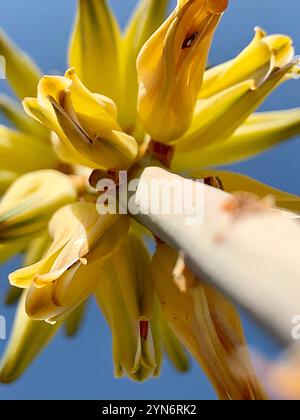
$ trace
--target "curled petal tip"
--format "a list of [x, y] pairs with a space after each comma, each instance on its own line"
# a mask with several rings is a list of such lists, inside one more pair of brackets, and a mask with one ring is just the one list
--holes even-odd
[[224, 12], [227, 9], [229, 1], [227, 0], [207, 0], [207, 9], [212, 13], [220, 14]]

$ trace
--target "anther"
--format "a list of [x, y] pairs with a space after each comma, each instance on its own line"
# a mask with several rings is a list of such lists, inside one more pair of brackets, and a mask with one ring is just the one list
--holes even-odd
[[193, 44], [196, 38], [197, 38], [198, 32], [194, 32], [193, 34], [187, 37], [184, 41], [182, 45], [182, 48], [183, 50], [191, 47]]
[[139, 322], [140, 330], [140, 337], [144, 340], [146, 341], [148, 336], [149, 322], [144, 320], [143, 320]]

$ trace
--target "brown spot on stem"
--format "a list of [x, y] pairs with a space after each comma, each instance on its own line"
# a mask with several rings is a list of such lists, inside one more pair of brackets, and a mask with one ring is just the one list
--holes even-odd
[[242, 192], [237, 194], [228, 200], [223, 204], [223, 208], [226, 212], [231, 213], [236, 219], [245, 215], [270, 211], [275, 204], [273, 199], [270, 195], [261, 200], [256, 195], [248, 193]]

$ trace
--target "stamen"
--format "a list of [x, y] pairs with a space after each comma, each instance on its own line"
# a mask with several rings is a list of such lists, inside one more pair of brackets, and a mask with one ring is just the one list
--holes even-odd
[[77, 260], [76, 262], [75, 262], [67, 268], [67, 271], [69, 271], [77, 266], [78, 262]]
[[144, 320], [139, 322], [140, 330], [140, 337], [144, 340], [146, 341], [147, 339], [149, 327], [149, 322]]
[[184, 41], [182, 45], [182, 48], [183, 50], [191, 47], [193, 44], [198, 34], [198, 32], [194, 32], [193, 34], [187, 37]]

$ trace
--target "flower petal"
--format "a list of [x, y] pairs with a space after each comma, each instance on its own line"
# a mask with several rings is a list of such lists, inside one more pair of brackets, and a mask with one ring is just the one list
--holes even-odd
[[227, 6], [227, 0], [221, 1], [219, 9], [210, 7], [210, 3], [205, 0], [190, 0], [185, 2], [179, 2], [178, 6], [167, 20], [144, 45], [137, 60], [138, 75], [140, 88], [138, 110], [140, 118], [147, 132], [157, 141], [167, 143], [181, 136], [188, 128], [191, 122], [192, 116], [201, 85], [212, 38], [222, 13]]
[[86, 314], [87, 306], [87, 302], [84, 302], [67, 316], [64, 327], [65, 327], [65, 333], [67, 337], [75, 337], [81, 328], [84, 322]]
[[123, 132], [117, 122], [117, 111], [114, 102], [104, 96], [92, 94], [81, 82], [75, 73], [74, 69], [70, 69], [66, 73], [65, 77], [45, 76], [41, 79], [38, 89], [38, 99], [27, 98], [24, 102], [24, 106], [27, 113], [32, 116], [57, 134], [59, 140], [55, 139], [55, 149], [66, 161], [94, 168], [101, 168], [105, 169], [118, 168], [126, 169], [132, 165], [138, 153], [138, 145], [134, 138]]
[[133, 235], [129, 235], [118, 251], [104, 266], [101, 273], [101, 281], [98, 286], [96, 292], [97, 301], [107, 320], [112, 330], [113, 340], [113, 357], [116, 377], [120, 377], [125, 374], [134, 380], [142, 381], [153, 375], [158, 375], [161, 359], [160, 342], [157, 335], [158, 323], [157, 310], [150, 273], [150, 262], [148, 253], [142, 242]]
[[[300, 134], [300, 109], [290, 109], [292, 110], [270, 112], [254, 114], [242, 125], [234, 132], [230, 138], [203, 148], [199, 152], [195, 152], [195, 160], [197, 160], [198, 167], [207, 167], [228, 164], [245, 159], [249, 158]], [[186, 158], [183, 153], [182, 159]]]
[[70, 66], [75, 67], [80, 78], [83, 82], [91, 91], [105, 95], [111, 98], [118, 103], [120, 99], [119, 47], [120, 37], [119, 29], [115, 20], [107, 4], [106, 0], [78, 0], [78, 11], [70, 46], [69, 57]]
[[283, 67], [292, 61], [294, 54], [293, 42], [290, 37], [282, 35], [276, 35], [266, 36], [266, 34], [261, 28], [256, 28], [254, 38], [250, 44], [235, 58], [225, 63], [210, 69], [205, 72], [202, 86], [199, 97], [203, 99], [214, 95], [234, 85], [250, 79], [254, 79], [257, 86], [260, 86], [269, 76], [274, 69]]
[[166, 15], [169, 0], [140, 0], [138, 5], [126, 29], [122, 42], [121, 58], [123, 79], [122, 94], [120, 106], [120, 124], [126, 132], [132, 132], [136, 125], [137, 113], [138, 83], [136, 65], [136, 60], [140, 50], [143, 45], [162, 23]]
[[[0, 166], [3, 171], [3, 175], [5, 178], [5, 171], [8, 178], [13, 177], [13, 174], [9, 175], [9, 172], [14, 172], [18, 174], [45, 168], [53, 168], [57, 166], [58, 162], [57, 158], [54, 153], [50, 144], [43, 142], [40, 138], [20, 132], [11, 129], [0, 124]], [[26, 154], [24, 154], [24, 150], [26, 150]]]
[[23, 239], [27, 235], [36, 234], [45, 229], [52, 213], [65, 204], [74, 201], [77, 195], [75, 188], [70, 177], [53, 170], [42, 170], [23, 175], [16, 180], [7, 191], [3, 197], [0, 204], [0, 239], [5, 242], [14, 239]]
[[216, 291], [205, 285], [185, 269], [181, 274], [184, 281], [183, 288], [179, 288], [175, 281], [175, 268], [178, 256], [177, 252], [162, 244], [158, 248], [153, 258], [152, 265], [153, 277], [162, 307], [163, 312], [171, 328], [176, 335], [192, 354], [202, 367], [216, 390], [220, 399], [227, 400], [259, 400], [267, 398], [255, 376], [245, 344], [244, 338], [238, 314], [229, 302]]
[[191, 127], [184, 136], [172, 143], [175, 148], [173, 159], [171, 163], [171, 168], [176, 171], [191, 169], [195, 169], [199, 167], [198, 158], [204, 147], [229, 139], [234, 132], [238, 129], [276, 87], [285, 80], [285, 76], [294, 69], [292, 63], [279, 70], [275, 70], [263, 84], [257, 87], [252, 79], [236, 85], [206, 100], [199, 100], [195, 113]]
[[15, 255], [22, 251], [25, 247], [26, 246], [25, 242], [19, 241], [21, 242], [14, 243], [0, 244], [0, 263], [4, 263], [5, 262]]
[[[49, 234], [45, 231], [43, 234], [30, 242], [29, 245], [25, 244], [22, 245], [22, 251], [24, 252], [23, 257], [22, 265], [25, 267], [37, 263], [45, 254], [49, 247], [51, 242]], [[16, 303], [19, 299], [22, 293], [22, 289], [14, 286], [11, 286], [8, 291], [5, 300], [5, 305], [12, 305]], [[19, 250], [14, 253], [16, 254]]]
[[197, 178], [215, 177], [220, 179], [223, 185], [225, 191], [232, 193], [237, 192], [247, 192], [255, 194], [261, 198], [265, 198], [267, 196], [271, 196], [275, 198], [277, 207], [281, 208], [285, 208], [292, 211], [300, 212], [300, 198], [296, 195], [290, 194], [286, 192], [279, 190], [245, 175], [226, 171], [211, 169], [204, 170], [193, 171], [193, 176]]
[[27, 96], [32, 96], [35, 94], [39, 80], [41, 76], [41, 72], [30, 59], [30, 58], [14, 45], [10, 39], [1, 30], [0, 35], [0, 54], [5, 58], [6, 66], [6, 76], [12, 88], [16, 94], [21, 100]]
[[40, 138], [40, 141], [49, 141], [49, 132], [46, 128], [39, 124], [34, 121], [25, 114], [23, 110], [18, 103], [14, 101], [10, 98], [4, 95], [0, 95], [0, 112], [19, 130], [23, 132]]
[[164, 351], [165, 351], [167, 356], [172, 364], [179, 372], [183, 373], [187, 372], [190, 368], [190, 363], [189, 356], [182, 343], [178, 339], [171, 329], [168, 325], [166, 321], [162, 316], [160, 321], [163, 340]]
[[11, 383], [18, 379], [34, 360], [53, 338], [60, 326], [60, 322], [55, 325], [50, 325], [44, 322], [39, 322], [29, 319], [25, 311], [25, 293], [20, 302], [15, 319], [12, 333], [4, 355], [0, 363], [0, 382], [5, 383]]
[[[18, 174], [15, 172], [10, 171], [6, 170], [0, 170], [0, 197], [4, 193], [12, 182], [17, 178]], [[1, 145], [0, 148], [1, 150]]]
[[[128, 229], [128, 222], [126, 217], [119, 217], [115, 216], [115, 223], [104, 227], [102, 223], [102, 230], [98, 232], [98, 239], [89, 253], [82, 258], [77, 257], [77, 261], [71, 256], [65, 255], [66, 259], [62, 259], [62, 254], [67, 252], [65, 247], [51, 268], [48, 274], [38, 276], [37, 281], [32, 282], [28, 290], [26, 298], [26, 312], [32, 318], [38, 320], [46, 320], [50, 322], [55, 322], [59, 319], [80, 306], [95, 290], [98, 284], [101, 280], [100, 271], [106, 259], [112, 256], [118, 249]], [[58, 260], [61, 260], [59, 267]], [[69, 264], [74, 261], [72, 265]]]

